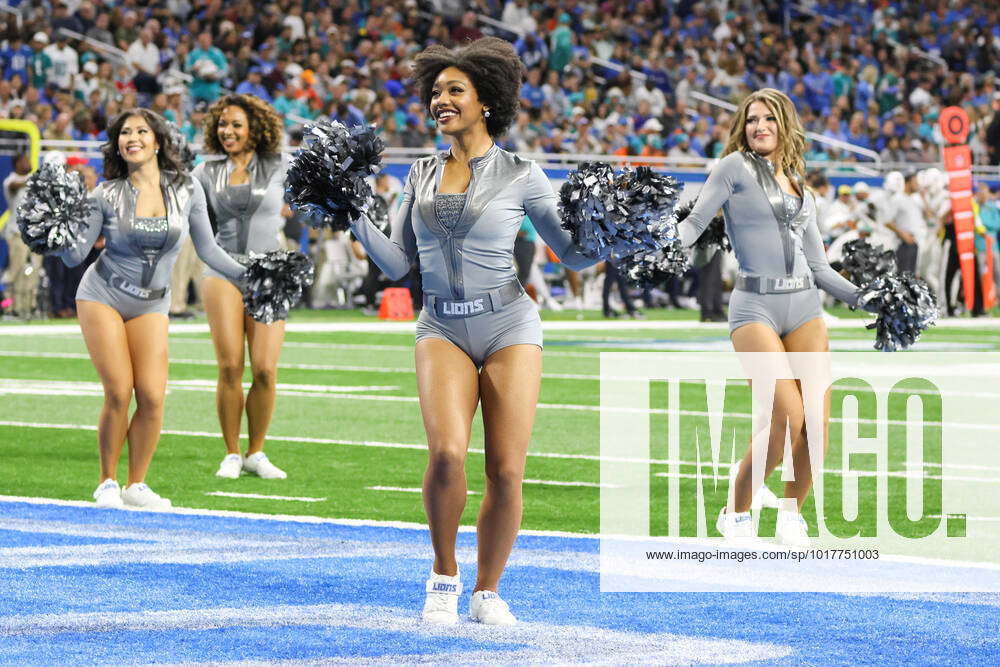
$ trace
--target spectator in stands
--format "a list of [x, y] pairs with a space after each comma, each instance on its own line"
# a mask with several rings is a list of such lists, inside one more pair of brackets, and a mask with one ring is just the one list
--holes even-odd
[[261, 71], [260, 67], [255, 65], [250, 67], [247, 71], [246, 79], [241, 82], [237, 87], [235, 92], [239, 94], [256, 96], [269, 104], [272, 100], [271, 96], [262, 83]]
[[915, 272], [917, 265], [919, 243], [923, 240], [927, 226], [920, 206], [911, 195], [917, 193], [917, 171], [912, 171], [904, 177], [904, 188], [893, 195], [890, 203], [894, 212], [892, 222], [887, 226], [899, 237], [899, 244], [896, 250], [897, 265], [900, 272]]
[[187, 59], [186, 68], [194, 77], [189, 87], [192, 98], [196, 101], [203, 100], [211, 103], [218, 98], [222, 88], [221, 83], [228, 71], [228, 64], [224, 53], [212, 44], [212, 32], [205, 30], [198, 37], [198, 47], [191, 51]]
[[59, 91], [72, 92], [74, 80], [79, 72], [79, 55], [76, 50], [69, 46], [67, 36], [61, 31], [55, 31], [55, 43], [46, 47], [45, 51], [50, 61], [50, 66], [46, 76], [46, 84], [54, 84]]
[[89, 101], [92, 92], [99, 91], [100, 82], [97, 77], [99, 70], [98, 64], [94, 60], [90, 60], [83, 65], [81, 75], [76, 79], [73, 93], [76, 98], [83, 101]]
[[991, 109], [991, 118], [986, 130], [986, 139], [990, 165], [1000, 165], [1000, 93], [994, 93], [993, 98], [990, 103]]
[[5, 80], [10, 81], [15, 76], [19, 76], [22, 82], [27, 82], [29, 78], [29, 70], [33, 54], [31, 47], [24, 43], [20, 32], [15, 32], [8, 41], [6, 47], [0, 50], [0, 67]]
[[484, 36], [477, 26], [477, 18], [475, 12], [471, 11], [467, 11], [462, 16], [460, 24], [454, 28], [451, 34], [452, 41], [457, 45], [461, 45], [467, 42], [474, 41]]
[[573, 32], [570, 26], [571, 18], [568, 13], [563, 12], [559, 14], [557, 27], [550, 34], [550, 53], [548, 61], [548, 69], [561, 72], [569, 64], [572, 57], [573, 37]]
[[678, 167], [683, 168], [697, 168], [702, 166], [701, 156], [691, 148], [689, 135], [684, 133], [680, 133], [673, 136], [673, 145], [666, 155], [677, 161], [673, 163]]
[[503, 23], [517, 30], [522, 34], [532, 33], [537, 29], [537, 24], [532, 16], [531, 11], [528, 6], [527, 0], [509, 0], [505, 3], [501, 19]]
[[154, 95], [160, 92], [160, 86], [157, 80], [160, 70], [160, 50], [153, 42], [153, 31], [148, 27], [142, 29], [139, 33], [139, 37], [130, 45], [126, 53], [127, 62], [136, 70], [133, 81], [138, 92], [148, 96]]
[[29, 85], [35, 88], [40, 89], [45, 87], [52, 65], [52, 59], [46, 50], [49, 45], [49, 37], [45, 32], [39, 31], [34, 34], [31, 41], [32, 53], [30, 64], [30, 78]]
[[24, 195], [24, 187], [31, 172], [31, 163], [27, 152], [16, 155], [13, 164], [14, 169], [3, 182], [3, 193], [10, 212], [3, 234], [9, 249], [9, 294], [14, 300], [13, 308], [17, 316], [24, 318], [31, 318], [37, 309], [37, 298], [42, 256], [31, 252], [20, 236], [17, 224], [17, 208]]
[[109, 19], [109, 14], [105, 13], [101, 13], [96, 15], [93, 26], [88, 29], [85, 34], [88, 38], [113, 46], [114, 44], [114, 37], [112, 33], [109, 29], [110, 24]]

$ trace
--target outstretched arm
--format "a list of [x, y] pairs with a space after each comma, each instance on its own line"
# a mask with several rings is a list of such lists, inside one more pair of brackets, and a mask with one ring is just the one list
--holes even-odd
[[74, 267], [80, 264], [89, 254], [100, 235], [109, 212], [107, 204], [99, 194], [100, 188], [90, 195], [90, 201], [94, 204], [94, 208], [89, 216], [85, 220], [80, 231], [80, 235], [70, 246], [55, 254], [69, 267]]
[[678, 226], [682, 246], [686, 248], [692, 246], [702, 234], [712, 219], [736, 190], [738, 170], [744, 168], [740, 162], [743, 158], [739, 154], [733, 153], [718, 162], [710, 173], [698, 196], [696, 204], [690, 213]]
[[411, 218], [414, 195], [411, 179], [407, 177], [400, 203], [393, 220], [391, 236], [387, 237], [364, 215], [351, 223], [351, 230], [357, 240], [361, 242], [369, 256], [391, 280], [400, 280], [408, 273], [417, 255], [416, 241]]
[[[831, 268], [824, 250], [815, 215], [807, 223], [803, 236], [803, 250], [817, 285], [822, 289], [850, 306], [856, 306], [860, 292], [859, 288]], [[805, 196], [813, 196], [809, 192]]]
[[532, 163], [529, 181], [523, 204], [527, 215], [538, 233], [557, 256], [562, 264], [573, 270], [581, 270], [600, 261], [584, 256], [575, 245], [569, 232], [562, 228], [557, 204], [558, 198], [553, 189], [550, 181], [543, 171], [536, 163]]

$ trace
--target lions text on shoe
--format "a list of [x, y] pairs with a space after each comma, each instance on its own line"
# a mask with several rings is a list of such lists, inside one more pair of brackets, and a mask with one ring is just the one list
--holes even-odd
[[432, 592], [451, 593], [457, 593], [457, 585], [452, 583], [439, 582], [435, 582], [432, 587]]

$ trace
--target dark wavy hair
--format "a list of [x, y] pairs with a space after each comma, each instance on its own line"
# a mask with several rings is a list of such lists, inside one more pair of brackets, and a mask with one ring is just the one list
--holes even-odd
[[226, 154], [218, 138], [217, 130], [221, 115], [227, 106], [236, 106], [244, 110], [247, 116], [249, 125], [249, 143], [257, 153], [272, 155], [280, 152], [283, 136], [283, 122], [276, 110], [259, 97], [247, 94], [229, 94], [217, 100], [210, 108], [204, 122], [204, 144], [207, 152], [215, 154]]
[[109, 180], [123, 178], [128, 175], [128, 166], [119, 152], [118, 141], [123, 126], [128, 118], [139, 116], [145, 119], [154, 134], [159, 147], [157, 161], [160, 171], [172, 173], [178, 178], [187, 171], [180, 156], [180, 146], [176, 145], [166, 120], [157, 113], [145, 108], [133, 108], [122, 112], [112, 120], [107, 129], [108, 140], [102, 145], [104, 178]]
[[414, 79], [425, 107], [429, 108], [434, 82], [443, 69], [454, 67], [465, 73], [471, 81], [481, 102], [490, 110], [490, 116], [485, 119], [487, 132], [493, 137], [503, 135], [517, 117], [521, 84], [525, 74], [525, 67], [511, 44], [503, 39], [492, 37], [484, 37], [460, 47], [448, 49], [440, 45], [431, 45], [415, 57]]

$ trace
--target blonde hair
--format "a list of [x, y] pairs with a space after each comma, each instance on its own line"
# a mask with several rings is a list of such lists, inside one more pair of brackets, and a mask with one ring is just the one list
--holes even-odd
[[805, 132], [795, 108], [789, 97], [782, 92], [772, 88], [763, 88], [752, 93], [744, 99], [735, 113], [726, 145], [722, 157], [733, 152], [751, 150], [746, 137], [746, 126], [749, 107], [755, 102], [762, 102], [776, 118], [778, 129], [778, 147], [776, 152], [775, 167], [796, 174], [803, 179], [805, 175]]

